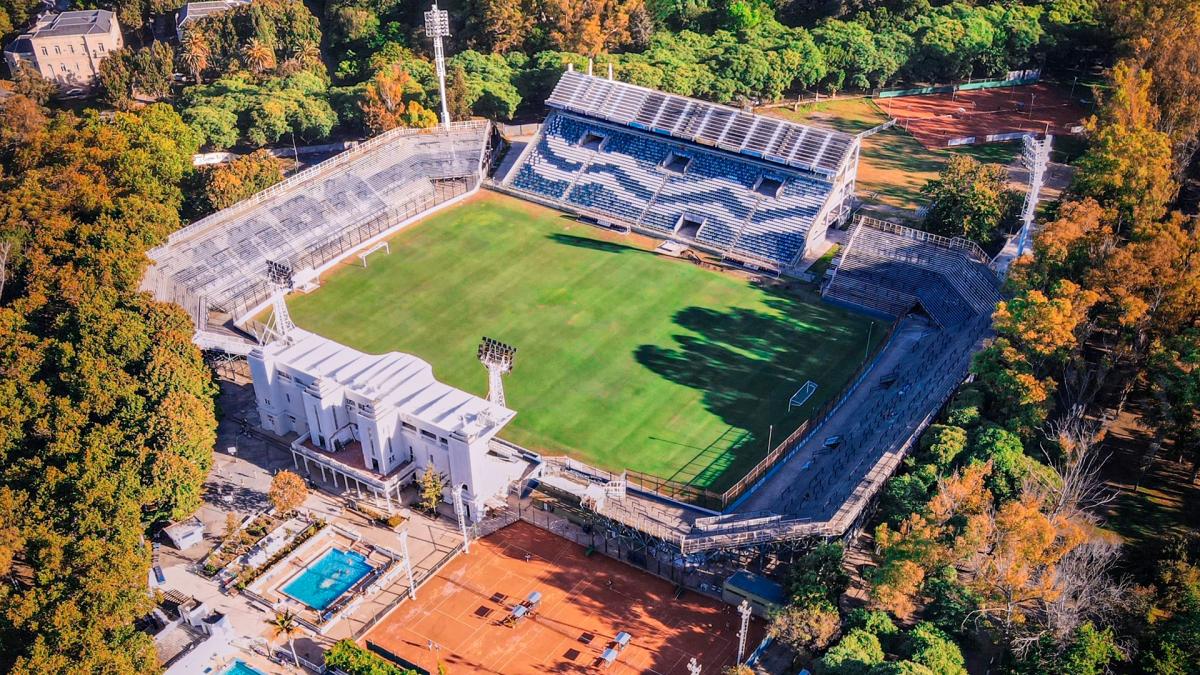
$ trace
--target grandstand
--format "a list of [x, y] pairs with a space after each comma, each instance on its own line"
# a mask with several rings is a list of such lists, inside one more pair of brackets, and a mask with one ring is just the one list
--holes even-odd
[[919, 306], [942, 328], [953, 328], [979, 316], [990, 315], [1000, 297], [997, 278], [987, 267], [988, 257], [973, 242], [943, 237], [877, 220], [860, 216], [840, 260], [823, 292], [825, 298], [897, 318]]
[[173, 233], [165, 244], [149, 252], [153, 263], [141, 285], [161, 300], [178, 303], [190, 312], [197, 327], [197, 342], [204, 346], [240, 351], [239, 338], [226, 325], [249, 317], [268, 300], [274, 288], [271, 271], [286, 270], [297, 281], [314, 280], [322, 268], [380, 239], [408, 221], [479, 187], [488, 146], [490, 123], [483, 121], [457, 123], [446, 129], [390, 131], [293, 176], [271, 188]]
[[847, 217], [853, 196], [859, 145], [857, 137], [775, 119], [568, 70], [546, 103], [552, 110], [536, 139], [528, 145], [504, 184], [536, 199], [610, 224], [693, 245], [740, 262], [779, 271], [792, 271], [805, 258], [821, 253], [827, 227]]

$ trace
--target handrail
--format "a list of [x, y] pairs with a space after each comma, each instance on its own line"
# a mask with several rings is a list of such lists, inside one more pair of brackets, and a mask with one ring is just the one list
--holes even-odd
[[960, 237], [947, 237], [859, 214], [856, 218], [857, 223], [882, 231], [900, 235], [918, 241], [927, 242], [943, 248], [961, 251], [977, 262], [985, 265], [990, 262], [990, 258], [977, 243]]
[[322, 162], [296, 173], [282, 181], [246, 199], [194, 222], [170, 234], [167, 243], [172, 244], [206, 228], [213, 223], [225, 220], [232, 214], [238, 213], [296, 185], [306, 181], [318, 174], [345, 163], [378, 146], [400, 138], [449, 132], [464, 131], [487, 127], [490, 123], [486, 121], [473, 120], [452, 123], [448, 129], [441, 126], [429, 129], [409, 129], [399, 128], [390, 130], [360, 143]]

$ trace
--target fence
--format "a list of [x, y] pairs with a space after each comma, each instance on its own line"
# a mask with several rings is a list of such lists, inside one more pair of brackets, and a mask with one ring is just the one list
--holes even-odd
[[[314, 269], [351, 253], [365, 243], [412, 218], [420, 215], [432, 208], [475, 189], [479, 180], [477, 175], [440, 181], [434, 194], [390, 208], [372, 219], [343, 232], [335, 239], [326, 242], [307, 252], [291, 263], [294, 270]], [[251, 314], [269, 298], [274, 290], [266, 281], [259, 281], [256, 287], [249, 288], [234, 300], [222, 304], [221, 309], [239, 320]]]
[[[811, 427], [819, 426], [826, 416], [851, 393], [867, 370], [874, 365], [875, 359], [888, 343], [896, 327], [900, 323], [898, 318], [890, 325], [880, 341], [868, 357], [862, 362], [838, 396], [830, 399], [814, 414], [774, 448], [765, 458], [732, 487], [725, 491], [721, 497], [721, 508], [725, 509], [731, 505], [787, 455], [792, 448], [808, 433]], [[817, 420], [815, 426], [812, 420]]]
[[969, 80], [965, 83], [961, 83], [901, 89], [881, 90], [875, 94], [876, 98], [894, 98], [898, 97], [950, 93], [957, 91], [966, 91], [1024, 85], [1035, 83], [1040, 80], [1040, 71], [1016, 71], [1008, 73], [1006, 79], [975, 81]]
[[991, 259], [976, 242], [956, 237], [952, 238], [923, 231], [859, 214], [856, 218], [858, 223], [882, 231], [900, 235], [918, 241], [927, 242], [941, 247], [964, 252], [970, 258], [976, 262], [986, 265], [990, 263]]
[[[436, 575], [438, 571], [461, 552], [463, 544], [459, 542], [431, 567], [423, 572], [414, 571], [414, 591], [419, 589], [426, 581]], [[397, 598], [378, 612], [359, 629], [354, 634], [354, 639], [359, 639], [372, 629], [388, 615], [402, 602], [409, 598], [409, 589], [405, 588], [403, 592], [397, 594]]]

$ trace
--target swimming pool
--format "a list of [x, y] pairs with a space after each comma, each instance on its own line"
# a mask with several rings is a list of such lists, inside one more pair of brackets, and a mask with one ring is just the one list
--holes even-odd
[[226, 669], [220, 675], [266, 675], [243, 661], [238, 659]]
[[361, 553], [333, 548], [282, 589], [285, 594], [292, 597], [317, 611], [323, 610], [374, 569]]

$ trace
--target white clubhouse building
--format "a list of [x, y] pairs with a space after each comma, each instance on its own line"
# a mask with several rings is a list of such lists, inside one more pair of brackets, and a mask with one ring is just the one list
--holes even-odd
[[511, 482], [521, 477], [529, 464], [506, 446], [493, 442], [494, 436], [514, 417], [516, 412], [435, 380], [430, 364], [413, 355], [394, 352], [378, 355], [366, 354], [297, 327], [285, 338], [255, 348], [248, 357], [262, 427], [280, 436], [297, 435], [290, 448], [298, 471], [331, 480], [349, 493], [371, 498], [390, 512], [403, 504], [401, 492], [432, 464], [447, 484], [442, 496], [449, 502], [454, 488], [462, 490], [464, 505], [473, 521], [483, 518], [486, 502], [504, 497]]

